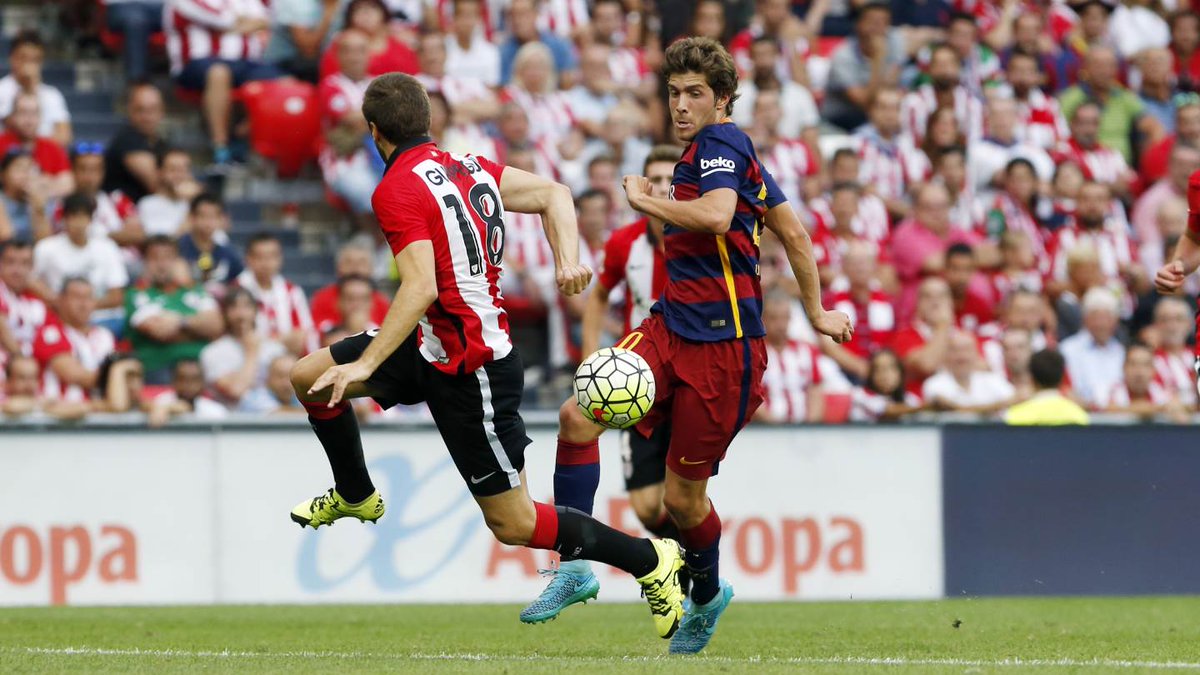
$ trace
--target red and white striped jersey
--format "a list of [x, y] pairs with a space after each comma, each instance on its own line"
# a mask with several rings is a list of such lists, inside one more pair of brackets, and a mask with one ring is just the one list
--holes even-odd
[[801, 204], [805, 203], [803, 188], [805, 181], [817, 175], [820, 169], [819, 163], [808, 145], [799, 140], [780, 137], [768, 150], [761, 146], [756, 149], [760, 160], [774, 178], [787, 199], [794, 204]]
[[[481, 14], [480, 21], [480, 28], [485, 39], [490, 42], [494, 42], [502, 24], [504, 11], [507, 6], [507, 0], [483, 0], [479, 5]], [[452, 35], [452, 24], [454, 13], [454, 0], [426, 0], [436, 4], [436, 10], [442, 33]]]
[[625, 288], [625, 317], [624, 332], [628, 333], [650, 315], [650, 309], [660, 296], [666, 281], [665, 257], [649, 227], [649, 219], [643, 218], [613, 232], [604, 246], [604, 263], [599, 276], [599, 281], [606, 289], [613, 290], [623, 283]]
[[540, 215], [511, 212], [506, 212], [504, 217], [505, 221], [505, 248], [504, 265], [505, 271], [503, 287], [505, 293], [524, 295], [524, 289], [511, 286], [513, 281], [507, 270], [511, 267], [520, 266], [536, 278], [545, 270], [553, 270], [553, 255], [545, 235], [542, 221]]
[[24, 355], [30, 355], [37, 331], [45, 325], [58, 322], [44, 302], [28, 290], [18, 293], [11, 291], [4, 283], [0, 281], [0, 313], [6, 320], [15, 340], [20, 344]]
[[257, 329], [260, 335], [267, 338], [280, 339], [298, 330], [305, 334], [305, 347], [308, 352], [315, 351], [319, 346], [319, 338], [311, 313], [308, 301], [303, 289], [287, 280], [281, 275], [276, 276], [268, 288], [260, 285], [250, 270], [246, 269], [235, 279], [235, 284], [249, 292], [258, 301]]
[[863, 186], [873, 188], [875, 194], [884, 199], [901, 199], [905, 197], [908, 188], [907, 173], [905, 169], [898, 139], [891, 141], [884, 139], [872, 128], [868, 127], [857, 133], [858, 153], [860, 162], [859, 181]]
[[822, 379], [818, 362], [819, 353], [811, 344], [792, 340], [781, 350], [767, 343], [767, 367], [763, 377], [765, 392], [764, 405], [774, 418], [787, 422], [795, 423], [807, 421], [808, 409], [807, 394], [812, 387], [821, 384]]
[[511, 84], [501, 90], [501, 102], [514, 102], [528, 115], [530, 136], [535, 143], [545, 140], [555, 143], [567, 135], [575, 125], [575, 118], [571, 111], [569, 100], [565, 93], [558, 91], [534, 94]]
[[[857, 213], [851, 222], [851, 230], [857, 235], [876, 244], [886, 241], [889, 237], [891, 228], [886, 206], [880, 197], [864, 194], [859, 197]], [[834, 221], [828, 194], [811, 201], [809, 207], [816, 221], [813, 227], [814, 232], [821, 228], [832, 229]]]
[[1037, 269], [1031, 269], [1010, 273], [1002, 270], [994, 273], [988, 278], [994, 298], [1001, 302], [1013, 291], [1020, 290], [1041, 294], [1044, 286], [1044, 277]]
[[104, 360], [115, 348], [115, 338], [109, 330], [103, 327], [93, 326], [84, 332], [69, 326], [58, 324], [46, 324], [39, 329], [33, 343], [32, 356], [39, 364], [42, 374], [42, 394], [46, 400], [84, 401], [89, 399], [89, 392], [80, 386], [61, 382], [50, 366], [55, 357], [66, 354], [73, 355], [85, 369], [97, 371]]
[[388, 161], [383, 178], [373, 194], [372, 205], [384, 235], [396, 256], [414, 241], [429, 240], [434, 249], [438, 297], [419, 322], [420, 352], [432, 365], [445, 373], [473, 372], [489, 361], [505, 358], [512, 350], [507, 316], [501, 305], [502, 297], [499, 284], [505, 236], [505, 216], [499, 186], [504, 167], [482, 157], [445, 153], [427, 137], [413, 140], [397, 148]]
[[1131, 179], [1133, 175], [1121, 152], [1099, 144], [1090, 149], [1083, 148], [1071, 137], [1052, 155], [1057, 165], [1066, 162], [1076, 163], [1081, 169], [1086, 179], [1108, 184], [1113, 184], [1122, 179]]
[[1031, 90], [1026, 99], [1016, 101], [1018, 120], [1016, 131], [1017, 140], [1034, 145], [1050, 151], [1067, 141], [1070, 136], [1069, 129], [1056, 99], [1035, 88]]
[[649, 68], [646, 64], [643, 52], [635, 48], [623, 47], [616, 47], [610, 51], [608, 63], [612, 80], [622, 88], [634, 88], [638, 86], [648, 77], [652, 74]]
[[1090, 243], [1094, 246], [1098, 256], [1100, 269], [1106, 280], [1124, 288], [1121, 270], [1134, 263], [1134, 248], [1126, 231], [1116, 228], [1109, 222], [1097, 230], [1086, 230], [1081, 228], [1073, 218], [1068, 224], [1055, 232], [1048, 246], [1048, 251], [1051, 261], [1050, 277], [1062, 281], [1067, 279], [1067, 258], [1073, 248], [1084, 243]]
[[[112, 233], [123, 229], [125, 219], [137, 213], [136, 204], [120, 191], [109, 193], [100, 190], [95, 196], [95, 208], [88, 236], [100, 238], [107, 237]], [[61, 202], [56, 208], [54, 214], [54, 221], [57, 231], [62, 231], [62, 207]]]
[[[1110, 391], [1107, 399], [1102, 407], [1109, 407], [1124, 408], [1129, 407], [1134, 400], [1125, 383], [1121, 381], [1114, 385]], [[1172, 394], [1164, 386], [1157, 382], [1151, 381], [1146, 393], [1136, 400], [1143, 401], [1147, 400], [1156, 405], [1164, 405], [1172, 401]]]
[[882, 291], [872, 291], [865, 303], [858, 301], [848, 290], [835, 294], [830, 298], [829, 303], [832, 309], [843, 312], [847, 315], [854, 330], [852, 340], [843, 345], [850, 351], [860, 357], [866, 358], [872, 353], [890, 345], [896, 329], [894, 299]]
[[[729, 50], [742, 77], [749, 78], [754, 69], [751, 54], [752, 43], [764, 34], [761, 22], [755, 19], [750, 26], [733, 37], [729, 44]], [[776, 74], [782, 82], [794, 81], [791, 71], [792, 60], [798, 56], [806, 60], [812, 53], [812, 44], [805, 38], [799, 37], [790, 41], [777, 38], [775, 41], [780, 50], [780, 57], [776, 62]]]
[[270, 19], [269, 11], [261, 0], [172, 0], [165, 5], [163, 19], [172, 74], [176, 75], [191, 61], [209, 57], [233, 60], [259, 60], [263, 54], [266, 43], [261, 32], [244, 34], [233, 31], [237, 19], [244, 17]]
[[1024, 232], [1030, 243], [1038, 268], [1046, 269], [1050, 262], [1045, 232], [1032, 212], [1014, 199], [1006, 192], [1001, 192], [995, 197], [992, 207], [987, 216], [983, 229], [984, 235], [996, 240], [1006, 231]]
[[[902, 101], [901, 112], [901, 121], [903, 132], [915, 146], [920, 146], [924, 137], [929, 116], [938, 108], [936, 94], [931, 84], [925, 84], [905, 95]], [[969, 143], [982, 137], [984, 113], [982, 102], [961, 85], [954, 89], [954, 111], [958, 127]]]
[[1195, 405], [1197, 398], [1196, 373], [1194, 369], [1195, 357], [1192, 350], [1185, 346], [1173, 351], [1169, 351], [1161, 347], [1155, 351], [1153, 362], [1157, 381], [1169, 392], [1177, 396], [1181, 402], [1189, 406]]
[[587, 0], [543, 0], [540, 4], [540, 9], [538, 19], [538, 28], [542, 31], [547, 31], [568, 39], [579, 29], [590, 24], [590, 14]]
[[494, 98], [492, 92], [483, 81], [476, 78], [462, 77], [447, 75], [440, 77], [434, 77], [424, 74], [418, 74], [417, 78], [429, 93], [438, 92], [444, 96], [452, 108], [469, 101]]
[[828, 225], [824, 219], [818, 216], [817, 224], [811, 236], [814, 261], [819, 268], [832, 268], [840, 273], [843, 258], [851, 244], [860, 242], [869, 245], [874, 253], [876, 264], [887, 264], [891, 262], [888, 247], [882, 243], [851, 233], [847, 235], [838, 233]]

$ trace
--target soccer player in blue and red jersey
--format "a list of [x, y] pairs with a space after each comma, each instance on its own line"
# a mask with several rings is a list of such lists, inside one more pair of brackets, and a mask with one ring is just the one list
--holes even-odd
[[[850, 340], [852, 329], [847, 315], [823, 310], [810, 240], [797, 217], [759, 162], [750, 139], [727, 118], [737, 94], [737, 73], [731, 57], [719, 43], [707, 38], [686, 38], [666, 49], [664, 65], [672, 119], [678, 138], [689, 143], [675, 169], [670, 198], [654, 197], [647, 177], [626, 176], [623, 183], [632, 208], [665, 223], [664, 238], [668, 279], [662, 296], [647, 319], [616, 345], [639, 353], [651, 366], [657, 384], [655, 405], [637, 429], [646, 433], [659, 424], [671, 424], [664, 497], [665, 506], [681, 533], [691, 580], [691, 604], [669, 646], [672, 653], [697, 653], [707, 645], [734, 592], [718, 575], [718, 549], [722, 524], [707, 494], [707, 485], [734, 437], [762, 402], [762, 378], [766, 363], [758, 255], [761, 227], [766, 226], [780, 239], [798, 280], [805, 309], [814, 328], [838, 342]], [[589, 421], [572, 400], [562, 405], [555, 483], [555, 505], [590, 512], [599, 477], [597, 440], [603, 429]], [[595, 592], [598, 585], [586, 562], [566, 558], [546, 590], [521, 616], [526, 621], [543, 621]]]

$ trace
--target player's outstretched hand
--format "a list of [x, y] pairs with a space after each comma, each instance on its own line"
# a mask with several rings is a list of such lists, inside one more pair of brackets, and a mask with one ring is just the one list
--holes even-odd
[[623, 187], [627, 196], [627, 200], [631, 207], [637, 210], [639, 207], [639, 202], [640, 198], [651, 194], [651, 182], [647, 177], [636, 175], [627, 175], [623, 177]]
[[1155, 278], [1155, 285], [1156, 289], [1160, 294], [1169, 295], [1177, 293], [1181, 288], [1186, 277], [1182, 261], [1177, 260], [1166, 264], [1159, 269]]
[[571, 296], [579, 294], [589, 286], [592, 278], [592, 271], [588, 266], [580, 264], [573, 264], [561, 268], [556, 271], [556, 279], [558, 287], [560, 293], [566, 296]]
[[330, 400], [327, 406], [331, 408], [337, 405], [342, 400], [348, 386], [357, 382], [364, 382], [369, 378], [373, 371], [369, 369], [359, 361], [354, 361], [349, 363], [328, 368], [313, 384], [308, 391], [310, 395], [328, 388], [332, 387]]
[[813, 322], [814, 329], [821, 333], [830, 337], [839, 345], [852, 340], [853, 327], [848, 316], [840, 311], [827, 311]]

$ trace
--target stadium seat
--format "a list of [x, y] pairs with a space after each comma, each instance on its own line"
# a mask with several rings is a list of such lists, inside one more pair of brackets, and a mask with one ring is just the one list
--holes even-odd
[[827, 393], [824, 398], [825, 404], [825, 408], [823, 422], [829, 424], [840, 424], [848, 422], [851, 404], [851, 396], [847, 393]]
[[320, 125], [320, 115], [315, 96], [315, 86], [290, 78], [271, 81], [251, 82], [240, 89], [236, 95], [246, 108], [249, 117], [253, 150], [260, 155], [275, 162], [280, 177], [291, 178], [297, 176], [304, 165], [316, 159]]

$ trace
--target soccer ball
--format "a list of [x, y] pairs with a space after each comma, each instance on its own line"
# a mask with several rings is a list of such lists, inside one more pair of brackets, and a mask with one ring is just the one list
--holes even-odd
[[655, 384], [653, 374], [648, 363], [638, 354], [630, 350], [618, 348], [602, 348], [583, 361], [575, 373], [575, 389], [577, 402], [586, 417], [601, 426], [612, 429], [625, 429], [639, 422], [650, 409], [655, 397]]

